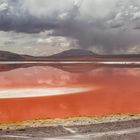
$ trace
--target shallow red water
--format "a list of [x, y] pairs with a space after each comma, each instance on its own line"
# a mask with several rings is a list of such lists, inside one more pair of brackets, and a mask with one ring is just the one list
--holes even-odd
[[86, 92], [81, 93], [64, 95], [44, 97], [28, 98], [3, 99], [0, 99], [0, 122], [8, 122], [26, 120], [45, 118], [60, 118], [76, 116], [87, 116], [106, 115], [118, 113], [140, 113], [140, 101], [139, 103], [140, 96], [140, 85], [139, 87], [140, 79], [140, 68], [102, 68], [94, 69], [91, 71], [83, 73], [72, 73], [50, 67], [32, 67], [30, 68], [20, 69], [16, 69], [11, 71], [5, 72], [0, 73], [0, 89], [15, 88], [23, 88], [59, 87], [82, 87], [86, 86], [93, 90]]

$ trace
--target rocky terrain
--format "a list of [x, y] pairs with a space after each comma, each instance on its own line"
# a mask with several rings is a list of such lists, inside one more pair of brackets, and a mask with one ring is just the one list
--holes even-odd
[[74, 140], [89, 140], [93, 139], [98, 140], [110, 140], [108, 139], [115, 140], [119, 140], [117, 139], [124, 140], [138, 140], [140, 135], [140, 116], [136, 114], [134, 115], [120, 115], [104, 117], [87, 117], [75, 118], [61, 119], [39, 120], [29, 121], [7, 124], [0, 125], [1, 130], [0, 131], [0, 140], [9, 140], [7, 139], [16, 140], [20, 140], [24, 139], [37, 140], [37, 139], [42, 140], [46, 139], [51, 140], [67, 140], [65, 139]]

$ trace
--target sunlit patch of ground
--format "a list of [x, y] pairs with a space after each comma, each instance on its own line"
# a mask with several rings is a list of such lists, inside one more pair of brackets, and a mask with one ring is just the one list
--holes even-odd
[[111, 122], [119, 122], [123, 121], [138, 120], [140, 119], [140, 114], [136, 113], [131, 113], [133, 114], [117, 114], [105, 116], [83, 117], [72, 117], [60, 119], [61, 118], [50, 119], [52, 118], [44, 119], [39, 119], [24, 121], [20, 121], [8, 123], [0, 123], [0, 129], [5, 130], [11, 130], [27, 128], [34, 127], [32, 128], [39, 127], [49, 127], [54, 126], [52, 127], [61, 126], [78, 126], [98, 124], [106, 123]]

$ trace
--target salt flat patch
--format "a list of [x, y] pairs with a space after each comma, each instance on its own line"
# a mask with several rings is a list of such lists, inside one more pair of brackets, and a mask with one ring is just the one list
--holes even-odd
[[0, 99], [9, 98], [28, 98], [33, 97], [52, 96], [61, 95], [70, 94], [74, 94], [88, 91], [90, 90], [89, 88], [77, 87], [79, 88], [75, 87], [64, 87], [62, 88], [33, 88], [29, 89], [31, 88], [27, 89], [6, 89], [0, 90]]
[[119, 65], [117, 64], [126, 65], [131, 65], [135, 64], [139, 65], [140, 63], [139, 61], [103, 61], [105, 62], [100, 61], [102, 62], [97, 62], [98, 64], [102, 64], [113, 65], [111, 64], [116, 65], [114, 64]]
[[84, 60], [78, 60], [76, 61], [0, 61], [0, 64], [102, 64], [113, 65], [111, 64], [116, 65], [114, 64], [119, 65], [117, 64], [126, 65], [132, 65], [130, 64], [136, 65], [140, 65], [140, 61], [126, 61], [128, 60], [124, 61], [126, 60], [118, 61], [104, 61], [100, 60], [102, 61], [90, 60], [84, 61], [86, 60], [82, 61]]

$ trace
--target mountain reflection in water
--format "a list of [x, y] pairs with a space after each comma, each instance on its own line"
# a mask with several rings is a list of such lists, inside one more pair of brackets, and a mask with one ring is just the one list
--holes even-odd
[[89, 64], [67, 64], [63, 65], [61, 64], [57, 65], [33, 64], [21, 64], [16, 65], [12, 64], [13, 65], [0, 65], [0, 93], [5, 90], [9, 90], [9, 95], [11, 90], [19, 89], [23, 91], [27, 89], [44, 88], [77, 88], [81, 87], [85, 88], [89, 88], [91, 90], [77, 92], [77, 94], [66, 94], [54, 96], [49, 96], [25, 98], [10, 98], [8, 99], [0, 98], [0, 118], [1, 122], [16, 121], [23, 120], [27, 120], [41, 118], [60, 118], [76, 116], [86, 116], [107, 115], [117, 113], [140, 113], [140, 101], [139, 103], [140, 95], [140, 90], [139, 86], [140, 80], [140, 68], [137, 66], [112, 66]]

